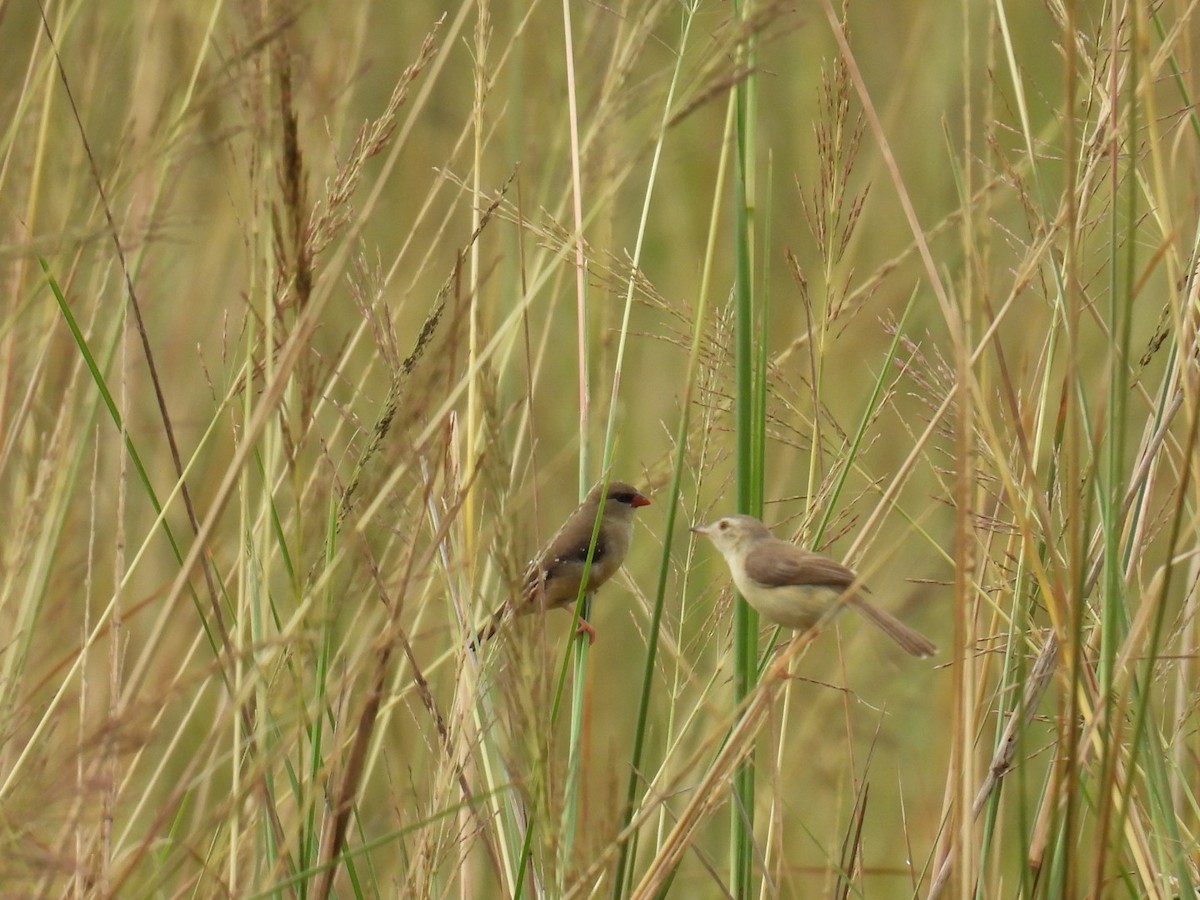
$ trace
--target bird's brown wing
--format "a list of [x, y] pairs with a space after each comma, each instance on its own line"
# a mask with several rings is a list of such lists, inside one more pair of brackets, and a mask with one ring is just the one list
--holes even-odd
[[770, 542], [764, 541], [745, 555], [744, 564], [747, 576], [755, 582], [770, 587], [801, 584], [808, 585], [825, 585], [842, 589], [853, 583], [856, 577], [852, 570], [826, 557], [806, 551], [783, 541], [774, 540]]
[[[537, 608], [538, 594], [550, 587], [553, 597], [539, 599], [542, 604], [556, 605], [575, 598], [587, 558], [591, 535], [589, 531], [584, 542], [572, 539], [570, 534], [557, 536], [527, 571], [524, 582], [524, 599], [528, 605], [528, 612]], [[608, 554], [604, 532], [600, 531], [592, 555], [592, 573], [599, 571]], [[570, 594], [565, 600], [560, 594]]]

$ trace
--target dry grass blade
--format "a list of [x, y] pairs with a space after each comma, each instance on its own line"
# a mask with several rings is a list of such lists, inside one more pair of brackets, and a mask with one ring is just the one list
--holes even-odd
[[859, 790], [843, 842], [837, 870], [833, 895], [841, 900], [848, 900], [854, 892], [853, 875], [862, 864], [862, 835], [869, 796], [869, 784], [865, 781]]

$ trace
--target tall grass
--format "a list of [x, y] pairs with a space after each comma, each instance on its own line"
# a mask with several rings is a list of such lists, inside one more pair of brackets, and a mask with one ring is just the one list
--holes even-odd
[[[763, 416], [766, 387], [760, 362], [766, 352], [762, 330], [755, 325], [766, 316], [762, 315], [763, 292], [755, 289], [752, 276], [757, 235], [757, 174], [756, 77], [753, 73], [739, 82], [734, 91], [734, 123], [733, 232], [730, 239], [734, 254], [734, 340], [735, 396], [733, 405], [735, 449], [735, 512], [762, 516], [763, 482], [763, 448], [766, 426]], [[737, 897], [750, 895], [754, 864], [755, 775], [751, 761], [743, 761], [733, 774], [733, 797], [730, 806], [730, 888]], [[733, 604], [733, 667], [735, 707], [743, 706], [753, 687], [756, 672], [758, 615], [740, 596]], [[738, 63], [748, 71], [756, 66], [755, 36], [739, 46]], [[743, 21], [750, 19], [751, 5], [735, 4], [734, 9]]]
[[[0, 894], [7, 896], [661, 896], [1182, 897], [1196, 894], [1197, 501], [1198, 141], [1190, 6], [1068, 4], [926, 7], [689, 3], [641, 4], [125, 5], [14, 6], [0, 21], [5, 110], [0, 185], [6, 216], [0, 379], [0, 639]], [[781, 534], [852, 564], [884, 605], [936, 638], [934, 663], [905, 659], [848, 616], [804, 636], [759, 628], [714, 552], [685, 529], [737, 509], [759, 514]], [[597, 479], [633, 480], [650, 493], [625, 570], [579, 610], [513, 621], [475, 654], [473, 629], [520, 586], [526, 562]], [[600, 632], [595, 647], [571, 638], [580, 613]]]

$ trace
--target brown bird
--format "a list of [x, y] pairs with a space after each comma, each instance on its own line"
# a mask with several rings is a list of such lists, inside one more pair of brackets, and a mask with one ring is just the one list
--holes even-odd
[[[622, 565], [632, 540], [634, 509], [649, 505], [651, 501], [629, 484], [617, 480], [594, 486], [582, 503], [568, 518], [532, 563], [527, 571], [520, 600], [515, 605], [510, 601], [502, 605], [479, 631], [473, 646], [477, 646], [492, 636], [507, 615], [523, 615], [571, 605], [579, 597], [596, 522], [600, 518], [586, 586], [582, 593], [593, 592], [611, 578]], [[577, 633], [588, 633], [590, 642], [595, 640], [595, 629], [581, 616]]]
[[[936, 653], [936, 646], [923, 635], [864, 599], [857, 592], [846, 594], [857, 578], [852, 570], [828, 558], [775, 538], [762, 522], [748, 515], [731, 515], [692, 530], [709, 538], [725, 558], [736, 586], [748, 603], [770, 622], [795, 629], [805, 630], [814, 626], [834, 604], [852, 607], [909, 653], [918, 657], [930, 657]], [[859, 584], [856, 589], [866, 591], [865, 586]]]

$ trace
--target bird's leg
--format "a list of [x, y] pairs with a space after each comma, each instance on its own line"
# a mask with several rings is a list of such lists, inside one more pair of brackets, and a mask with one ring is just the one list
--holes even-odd
[[586, 620], [581, 617], [578, 621], [578, 626], [576, 630], [576, 635], [587, 634], [590, 647], [596, 639], [596, 632], [593, 626]]

